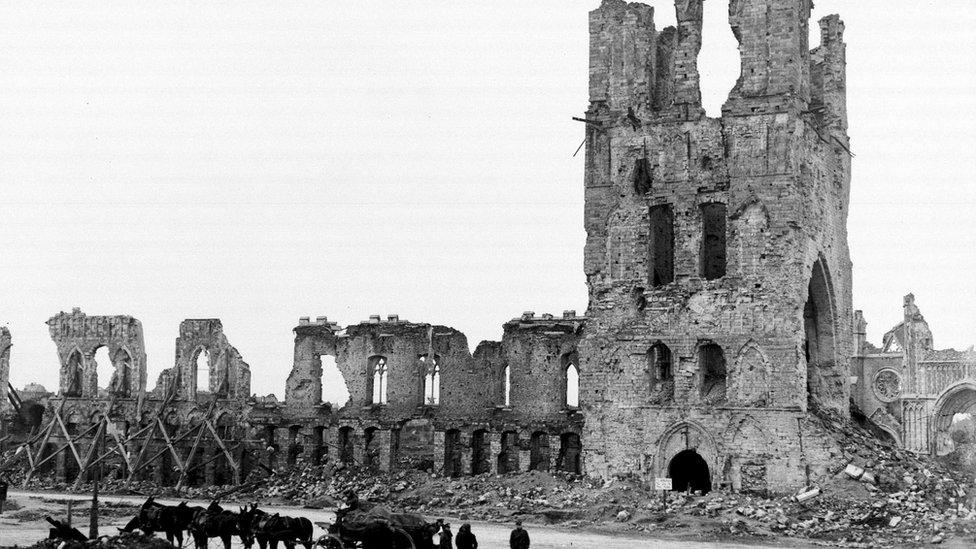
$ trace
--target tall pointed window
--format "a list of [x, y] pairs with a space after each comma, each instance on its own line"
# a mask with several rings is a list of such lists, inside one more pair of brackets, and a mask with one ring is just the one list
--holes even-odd
[[194, 362], [195, 389], [196, 393], [209, 393], [211, 388], [210, 385], [210, 365], [209, 354], [206, 348], [201, 347], [197, 352]]
[[510, 367], [507, 365], [505, 365], [503, 373], [503, 384], [504, 406], [511, 406], [511, 376]]
[[386, 358], [382, 356], [375, 356], [370, 359], [372, 376], [372, 404], [387, 404], [387, 378], [388, 372]]
[[651, 207], [649, 218], [650, 225], [648, 282], [651, 287], [656, 287], [674, 282], [674, 223], [672, 207], [669, 203]]
[[721, 203], [709, 203], [701, 205], [703, 235], [702, 233], [700, 260], [700, 275], [707, 280], [714, 280], [726, 275], [726, 239], [727, 217], [726, 205]]
[[436, 355], [428, 360], [429, 357], [425, 356], [421, 357], [420, 360], [423, 366], [424, 374], [424, 403], [428, 405], [438, 405], [440, 394], [440, 378], [439, 367]]
[[579, 405], [579, 389], [580, 385], [578, 363], [578, 355], [575, 351], [563, 355], [561, 360], [564, 370], [564, 380], [565, 384], [564, 389], [564, 403], [567, 408], [577, 408]]

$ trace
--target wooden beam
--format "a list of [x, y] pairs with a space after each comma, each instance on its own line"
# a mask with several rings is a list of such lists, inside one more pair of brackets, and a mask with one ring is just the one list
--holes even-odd
[[71, 450], [80, 468], [82, 465], [82, 461], [78, 452], [73, 443], [72, 437], [68, 431], [64, 422], [59, 413], [56, 415], [56, 419], [61, 428], [62, 431], [67, 439], [67, 443]]
[[[204, 433], [203, 424], [201, 424], [200, 429], [187, 457], [186, 466], [183, 470], [176, 485], [177, 492], [179, 491], [186, 476], [190, 465], [194, 459], [196, 451], [202, 439]], [[211, 402], [203, 419], [203, 423], [206, 423], [209, 419], [218, 400], [215, 394]]]
[[84, 475], [90, 467], [93, 458], [98, 449], [99, 437], [104, 433], [106, 420], [104, 416], [100, 418], [96, 432], [85, 456], [84, 462], [73, 485], [73, 490], [79, 490]]
[[[211, 422], [207, 419], [206, 425], [212, 434], [217, 444], [225, 455], [233, 470], [234, 474], [234, 480], [235, 484], [241, 484], [241, 473], [239, 464], [235, 461], [231, 452], [227, 448], [219, 436], [215, 428]], [[239, 443], [237, 447], [241, 447]]]

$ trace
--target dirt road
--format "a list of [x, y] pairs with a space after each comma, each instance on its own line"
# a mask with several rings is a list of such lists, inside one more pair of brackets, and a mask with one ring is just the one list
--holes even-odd
[[[55, 493], [32, 493], [12, 491], [9, 497], [22, 507], [18, 510], [4, 512], [0, 517], [0, 546], [32, 543], [46, 536], [48, 527], [43, 517], [47, 515], [64, 520], [68, 500], [76, 501], [73, 524], [87, 535], [90, 498], [82, 495]], [[691, 541], [661, 540], [620, 535], [606, 535], [577, 530], [527, 524], [526, 528], [530, 532], [533, 549], [577, 548], [610, 549], [654, 548], [697, 549], [764, 547], [759, 545]], [[124, 496], [105, 496], [100, 499], [107, 515], [100, 523], [100, 533], [111, 533], [128, 521], [144, 498]], [[480, 547], [487, 549], [508, 547], [508, 537], [512, 525], [471, 521], [472, 529], [478, 537]], [[268, 505], [261, 508], [294, 516], [305, 516], [315, 523], [331, 522], [333, 515], [330, 511], [275, 505]], [[461, 523], [458, 519], [449, 519], [455, 532]], [[210, 547], [217, 547], [220, 540], [211, 540]], [[173, 504], [177, 501], [161, 499], [160, 503]], [[204, 506], [209, 502], [197, 501], [191, 504]], [[235, 539], [234, 549], [241, 547], [239, 540]], [[316, 526], [316, 537], [324, 532]]]

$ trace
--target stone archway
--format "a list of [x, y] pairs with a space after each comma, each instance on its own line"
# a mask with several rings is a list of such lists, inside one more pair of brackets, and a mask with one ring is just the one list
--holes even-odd
[[711, 491], [711, 475], [708, 465], [702, 456], [693, 449], [687, 449], [677, 453], [668, 463], [668, 477], [672, 479], [672, 490], [680, 492], [689, 491], [693, 492], [700, 491], [703, 495]]
[[[673, 479], [673, 490], [686, 490], [691, 484], [692, 490], [701, 490], [705, 492], [711, 488], [719, 460], [717, 446], [713, 438], [703, 427], [692, 421], [683, 421], [672, 426], [660, 437], [658, 445], [658, 476], [667, 476]], [[685, 482], [683, 486], [679, 486], [679, 481]], [[677, 479], [671, 474], [678, 474]]]
[[976, 381], [966, 380], [957, 383], [944, 390], [935, 403], [931, 419], [930, 450], [934, 455], [944, 455], [955, 449], [955, 445], [951, 431], [955, 416], [962, 414], [976, 414]]

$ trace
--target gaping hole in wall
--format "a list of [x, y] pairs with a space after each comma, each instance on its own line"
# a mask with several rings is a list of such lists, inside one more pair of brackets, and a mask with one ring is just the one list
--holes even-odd
[[646, 309], [647, 305], [647, 299], [645, 295], [645, 289], [642, 287], [636, 287], [632, 292], [632, 296], [634, 303], [635, 308], [638, 313], [642, 312]]
[[558, 457], [559, 469], [563, 471], [578, 474], [581, 472], [581, 453], [582, 447], [579, 435], [575, 433], [563, 433], [560, 437], [560, 447]]
[[652, 170], [648, 158], [642, 157], [635, 160], [633, 186], [636, 194], [643, 195], [651, 191], [652, 185]]
[[339, 462], [347, 464], [352, 464], [354, 460], [354, 451], [353, 428], [349, 426], [343, 426], [338, 429], [337, 434], [337, 443]]
[[668, 203], [651, 207], [649, 215], [650, 230], [649, 247], [649, 286], [656, 287], [674, 282], [674, 223], [672, 206]]
[[66, 368], [66, 374], [68, 379], [65, 394], [66, 397], [81, 397], [83, 389], [83, 360], [81, 352], [76, 349], [69, 356]]
[[538, 431], [531, 434], [530, 443], [530, 457], [529, 470], [548, 471], [550, 467], [550, 458], [549, 437], [546, 432]]
[[700, 275], [707, 280], [715, 280], [726, 275], [727, 255], [726, 249], [727, 243], [726, 231], [727, 227], [727, 209], [725, 204], [719, 203], [708, 203], [701, 205], [702, 225], [702, 235], [700, 259]]
[[652, 402], [663, 403], [673, 400], [674, 392], [672, 353], [668, 346], [663, 343], [659, 342], [651, 347], [647, 354], [649, 376], [651, 380]]
[[97, 378], [98, 396], [102, 398], [108, 397], [111, 390], [114, 379], [114, 371], [108, 349], [105, 345], [96, 349], [93, 356], [95, 363], [95, 369]]
[[370, 427], [364, 430], [364, 457], [363, 459], [365, 468], [369, 470], [375, 470], [379, 468], [380, 464], [380, 445], [376, 427]]
[[193, 378], [195, 383], [194, 388], [194, 395], [199, 396], [209, 394], [210, 390], [210, 369], [209, 352], [202, 347], [197, 349], [193, 358]]
[[814, 264], [808, 290], [808, 298], [804, 308], [804, 350], [807, 366], [807, 384], [808, 396], [812, 401], [823, 402], [835, 398], [839, 388], [833, 387], [826, 381], [835, 367], [837, 359], [835, 343], [835, 316], [830, 291], [831, 285], [828, 273], [822, 261], [818, 259]]
[[445, 432], [444, 439], [444, 469], [443, 474], [447, 477], [457, 477], [461, 475], [463, 471], [462, 453], [461, 446], [461, 432], [456, 429], [452, 429]]
[[323, 355], [320, 357], [322, 369], [322, 401], [331, 404], [335, 410], [345, 405], [350, 400], [350, 394], [343, 376], [337, 365], [335, 356], [330, 355]]
[[428, 355], [422, 355], [419, 359], [424, 381], [424, 405], [439, 405], [440, 393], [440, 376], [439, 355], [434, 355], [433, 359], [428, 359]]
[[725, 402], [727, 397], [727, 370], [725, 357], [721, 347], [713, 343], [701, 345], [699, 351], [699, 368], [701, 379], [700, 393], [703, 403], [710, 404], [720, 404]]
[[[943, 455], [967, 446], [971, 448], [976, 447], [976, 422], [971, 411], [961, 413], [957, 413], [953, 415], [948, 431], [947, 441], [937, 449], [937, 455]], [[976, 453], [970, 451], [964, 453], [960, 452], [960, 457], [970, 462], [965, 464], [970, 467], [976, 464]]]
[[368, 370], [370, 374], [371, 396], [373, 404], [387, 404], [387, 380], [388, 374], [387, 361], [386, 357], [377, 355], [369, 358], [368, 363]]
[[741, 71], [741, 61], [737, 41], [730, 26], [728, 2], [704, 1], [703, 9], [702, 47], [698, 57], [698, 66], [703, 107], [707, 115], [713, 117], [720, 117], [722, 108], [737, 80]]
[[263, 429], [263, 437], [265, 445], [265, 449], [268, 456], [268, 467], [274, 469], [278, 461], [278, 455], [280, 450], [280, 446], [277, 441], [275, 429], [274, 425], [266, 425]]
[[699, 491], [703, 494], [707, 494], [711, 489], [711, 484], [709, 468], [707, 462], [693, 449], [687, 449], [675, 455], [671, 460], [668, 467], [668, 475], [672, 480], [672, 490], [680, 492], [690, 491], [694, 492]]
[[299, 440], [301, 427], [297, 425], [293, 425], [288, 428], [289, 437], [288, 441], [287, 458], [286, 463], [290, 466], [294, 466], [297, 462], [301, 454], [304, 449]]
[[488, 432], [484, 430], [475, 430], [472, 435], [471, 442], [472, 458], [471, 469], [473, 476], [490, 472], [491, 468], [490, 456], [491, 450], [490, 438]]
[[326, 457], [325, 434], [325, 427], [321, 426], [313, 427], [311, 440], [312, 448], [312, 460], [313, 464], [318, 465], [324, 462]]
[[518, 436], [516, 431], [504, 431], [501, 436], [501, 440], [500, 451], [497, 457], [497, 470], [498, 474], [502, 474], [518, 472], [519, 468]]
[[426, 471], [432, 471], [434, 467], [434, 440], [435, 428], [430, 419], [413, 419], [404, 423], [400, 430], [398, 458], [398, 464], [402, 467]]

